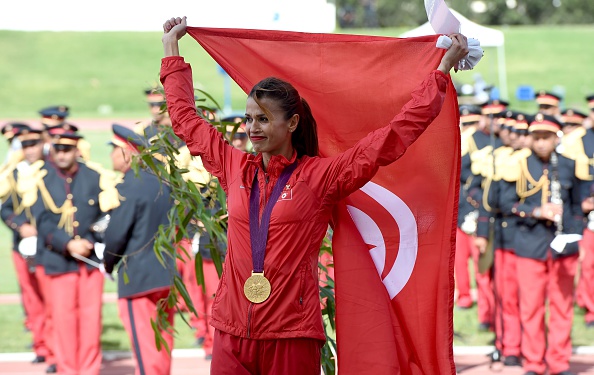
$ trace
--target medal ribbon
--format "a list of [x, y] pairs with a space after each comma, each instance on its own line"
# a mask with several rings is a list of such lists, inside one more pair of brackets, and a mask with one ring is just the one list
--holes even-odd
[[285, 167], [278, 180], [273, 188], [271, 196], [265, 206], [262, 214], [261, 221], [259, 219], [259, 200], [260, 194], [259, 185], [257, 177], [258, 173], [258, 168], [256, 171], [250, 195], [250, 215], [249, 219], [250, 229], [250, 235], [252, 254], [253, 272], [258, 273], [263, 273], [264, 261], [271, 213], [274, 206], [281, 194], [292, 173], [297, 166], [297, 160], [290, 165]]

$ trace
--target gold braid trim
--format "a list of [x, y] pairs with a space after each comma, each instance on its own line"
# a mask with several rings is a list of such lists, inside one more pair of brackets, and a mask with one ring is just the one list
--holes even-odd
[[514, 152], [507, 157], [501, 160], [501, 165], [498, 164], [497, 170], [497, 174], [494, 179], [499, 180], [503, 179], [504, 181], [511, 182], [516, 182], [521, 178], [522, 174], [521, 163], [522, 161], [526, 162], [526, 160], [531, 154], [531, 149], [522, 149]]
[[[527, 159], [520, 159], [521, 177], [517, 181], [516, 185], [516, 189], [517, 193], [520, 198], [524, 199], [535, 194], [542, 189], [542, 195], [545, 200], [547, 198], [548, 184], [548, 179], [546, 175], [541, 176], [539, 180], [537, 181], [533, 178], [529, 172], [527, 165]], [[534, 185], [532, 186], [534, 187], [528, 190], [528, 184]]]
[[59, 220], [58, 227], [60, 229], [64, 229], [69, 236], [73, 236], [74, 230], [73, 224], [74, 218], [74, 214], [75, 210], [71, 199], [66, 199], [62, 207], [58, 208], [55, 203], [51, 195], [47, 189], [42, 178], [38, 184], [39, 191], [43, 200], [45, 207], [55, 214], [61, 215], [60, 222]]
[[0, 170], [0, 181], [8, 181], [8, 183], [0, 183], [0, 199], [3, 203], [11, 194], [15, 187], [15, 183], [14, 179], [13, 172], [16, 167], [17, 163], [10, 162], [3, 165]]

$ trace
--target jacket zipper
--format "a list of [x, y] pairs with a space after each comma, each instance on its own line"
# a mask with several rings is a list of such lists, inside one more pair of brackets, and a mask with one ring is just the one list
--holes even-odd
[[253, 307], [254, 303], [250, 303], [248, 310], [247, 325], [247, 338], [250, 338], [251, 324], [251, 319]]

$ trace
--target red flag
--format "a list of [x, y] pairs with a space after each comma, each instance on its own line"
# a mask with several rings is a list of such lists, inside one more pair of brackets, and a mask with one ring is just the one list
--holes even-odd
[[[336, 284], [338, 367], [341, 374], [455, 374], [453, 359], [453, 263], [459, 180], [459, 149], [458, 109], [455, 90], [451, 82], [441, 114], [397, 163], [382, 168], [370, 183], [352, 195], [335, 210], [333, 243]], [[382, 37], [330, 34], [312, 34], [275, 31], [197, 28], [188, 27], [188, 32], [247, 93], [262, 78], [274, 76], [291, 82], [310, 105], [317, 122], [321, 156], [329, 156], [344, 151], [373, 130], [385, 126], [411, 97], [410, 93], [437, 67], [444, 51], [435, 47], [437, 36], [402, 39]]]

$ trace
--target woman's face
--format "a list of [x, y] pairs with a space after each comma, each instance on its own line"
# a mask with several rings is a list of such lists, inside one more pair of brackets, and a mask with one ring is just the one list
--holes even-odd
[[264, 98], [259, 100], [266, 113], [252, 97], [248, 97], [246, 105], [245, 121], [246, 125], [246, 131], [253, 146], [253, 150], [258, 153], [267, 153], [273, 155], [281, 154], [286, 156], [292, 150], [291, 139], [291, 134], [297, 126], [299, 116], [295, 114], [287, 120], [285, 120], [285, 114], [280, 108], [276, 101], [268, 98]]

